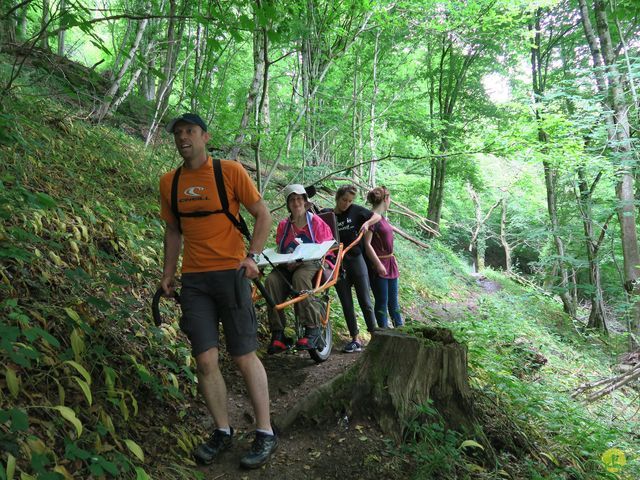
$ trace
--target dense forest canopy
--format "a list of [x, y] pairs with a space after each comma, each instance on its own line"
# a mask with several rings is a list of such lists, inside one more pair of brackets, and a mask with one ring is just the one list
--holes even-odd
[[38, 98], [40, 86], [47, 89], [47, 96], [66, 105], [56, 122], [70, 130], [69, 120], [85, 120], [95, 125], [119, 128], [143, 141], [147, 155], [168, 158], [173, 144], [163, 128], [168, 119], [185, 111], [198, 112], [208, 123], [214, 155], [240, 160], [255, 173], [258, 187], [273, 208], [280, 206], [277, 194], [286, 183], [317, 184], [319, 201], [330, 206], [336, 185], [352, 181], [363, 192], [376, 185], [387, 185], [394, 197], [389, 216], [408, 238], [422, 244], [436, 237], [466, 258], [478, 272], [490, 266], [557, 298], [576, 325], [604, 334], [611, 331], [624, 334], [630, 351], [640, 344], [640, 253], [637, 234], [637, 208], [640, 197], [638, 141], [640, 118], [640, 4], [635, 0], [466, 0], [334, 1], [86, 0], [2, 0], [0, 16], [0, 145], [27, 145], [12, 105]]
[[425, 235], [440, 235], [459, 250], [468, 250], [479, 270], [486, 264], [531, 274], [562, 299], [565, 311], [575, 316], [578, 303], [590, 304], [589, 326], [606, 331], [608, 316], [622, 322], [637, 337], [636, 288], [638, 253], [635, 223], [638, 48], [638, 5], [634, 2], [541, 1], [295, 2], [90, 2], [4, 2], [2, 49], [19, 54], [1, 91], [3, 103], [30, 80], [19, 76], [30, 51], [57, 51], [59, 66], [67, 58], [86, 66], [59, 88], [86, 97], [74, 84], [82, 79], [94, 85], [89, 97], [76, 99], [93, 105], [87, 115], [92, 121], [117, 123], [122, 115], [132, 115], [147, 147], [168, 143], [160, 128], [169, 116], [181, 111], [197, 111], [211, 124], [212, 143], [231, 159], [241, 156], [255, 167], [260, 191], [267, 192], [279, 167], [288, 167], [288, 180], [304, 182], [352, 180], [362, 187], [385, 183], [393, 190], [399, 203], [411, 210], [398, 220], [410, 230], [418, 220]]

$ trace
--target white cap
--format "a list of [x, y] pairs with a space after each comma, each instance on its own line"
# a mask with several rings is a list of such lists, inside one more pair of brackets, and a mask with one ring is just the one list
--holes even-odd
[[283, 191], [283, 194], [285, 198], [285, 202], [286, 200], [287, 202], [290, 195], [295, 193], [296, 194], [304, 195], [306, 200], [307, 196], [308, 197], [305, 189], [303, 185], [299, 184], [293, 184], [286, 186]]

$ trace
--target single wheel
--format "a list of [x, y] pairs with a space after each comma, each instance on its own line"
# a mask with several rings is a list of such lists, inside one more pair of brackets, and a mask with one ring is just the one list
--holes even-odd
[[309, 352], [310, 357], [317, 363], [321, 363], [325, 361], [329, 358], [332, 348], [332, 328], [329, 316], [330, 304], [329, 306], [330, 299], [328, 295], [325, 295], [318, 300], [321, 306], [321, 333], [315, 349], [310, 349]]

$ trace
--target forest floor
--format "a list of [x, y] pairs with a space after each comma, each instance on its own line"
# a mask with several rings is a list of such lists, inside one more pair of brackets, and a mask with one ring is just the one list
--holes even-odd
[[[385, 437], [375, 423], [367, 418], [349, 419], [343, 412], [316, 425], [301, 425], [295, 422], [288, 430], [280, 432], [278, 450], [266, 466], [254, 471], [239, 470], [240, 457], [250, 448], [253, 435], [253, 414], [242, 379], [231, 364], [223, 368], [228, 387], [230, 415], [236, 432], [234, 447], [212, 465], [200, 468], [208, 480], [240, 479], [244, 480], [277, 478], [283, 480], [304, 478], [313, 479], [402, 479], [411, 477], [414, 467], [410, 455], [390, 439]], [[343, 339], [334, 339], [334, 349], [329, 359], [321, 364], [315, 364], [306, 353], [288, 353], [262, 357], [268, 375], [272, 414], [275, 419], [281, 414], [290, 410], [316, 388], [348, 370], [363, 353], [348, 354], [342, 353]], [[482, 290], [454, 303], [432, 305], [433, 314], [444, 320], [452, 320], [464, 310], [473, 312], [479, 295], [492, 293], [501, 288], [498, 284], [478, 275], [475, 280]], [[202, 402], [194, 414], [202, 427], [202, 433], [209, 431], [213, 425]], [[432, 313], [411, 312], [412, 321], [426, 321]]]

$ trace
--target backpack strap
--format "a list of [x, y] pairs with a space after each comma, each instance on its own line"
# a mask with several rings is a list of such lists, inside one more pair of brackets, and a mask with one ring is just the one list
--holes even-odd
[[171, 191], [171, 196], [170, 200], [171, 210], [178, 223], [178, 229], [182, 235], [181, 222], [181, 216], [178, 209], [177, 193], [179, 177], [181, 172], [182, 167], [181, 166], [176, 169], [172, 182]]
[[220, 159], [216, 159], [212, 159], [212, 163], [214, 175], [217, 187], [218, 194], [223, 212], [234, 225], [245, 237], [249, 241], [251, 241], [251, 235], [245, 221], [239, 213], [237, 219], [229, 210], [229, 206]]

